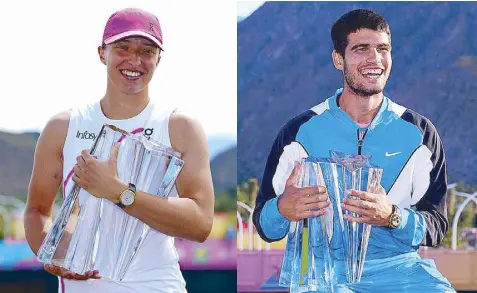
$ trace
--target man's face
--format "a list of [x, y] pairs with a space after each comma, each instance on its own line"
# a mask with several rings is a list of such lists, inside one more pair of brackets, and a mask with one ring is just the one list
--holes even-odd
[[138, 37], [133, 37], [124, 39], [108, 45], [107, 44], [105, 49], [99, 48], [99, 52], [101, 60], [107, 67], [108, 80], [121, 92], [130, 95], [139, 93], [147, 86], [152, 78], [160, 59], [160, 49], [155, 46], [152, 42], [144, 38]]
[[386, 85], [391, 69], [392, 64], [390, 38], [385, 32], [380, 32], [368, 29], [361, 29], [356, 32], [348, 35], [348, 44], [345, 50], [342, 69], [346, 84], [352, 91], [361, 96], [366, 97], [381, 93]]

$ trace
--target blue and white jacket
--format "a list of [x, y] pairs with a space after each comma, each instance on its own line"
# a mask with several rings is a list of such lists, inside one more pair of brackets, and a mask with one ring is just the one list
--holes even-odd
[[402, 219], [401, 225], [395, 229], [376, 226], [372, 228], [367, 254], [367, 259], [383, 258], [417, 250], [419, 246], [436, 246], [445, 236], [448, 226], [446, 203], [447, 180], [445, 154], [440, 138], [433, 124], [426, 118], [384, 97], [383, 102], [376, 116], [368, 127], [360, 147], [358, 136], [362, 129], [338, 106], [338, 96], [343, 92], [340, 88], [336, 94], [315, 107], [297, 116], [286, 123], [277, 135], [267, 161], [253, 216], [254, 223], [261, 238], [268, 242], [278, 241], [284, 238], [288, 233], [290, 221], [279, 213], [277, 205], [278, 198], [284, 191], [286, 181], [293, 169], [295, 162], [306, 156], [321, 157], [328, 157], [330, 150], [351, 154], [371, 155], [371, 163], [384, 169], [381, 184], [385, 189], [390, 202], [397, 205], [401, 211]]

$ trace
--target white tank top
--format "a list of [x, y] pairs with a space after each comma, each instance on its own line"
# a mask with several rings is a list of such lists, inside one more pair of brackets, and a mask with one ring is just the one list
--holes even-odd
[[[178, 262], [178, 254], [174, 245], [174, 238], [166, 235], [155, 230], [151, 229], [142, 246], [137, 253], [123, 280], [119, 282], [103, 279], [92, 279], [81, 281], [59, 278], [59, 293], [123, 293], [136, 292], [147, 293], [152, 292], [173, 293], [186, 293], [185, 284]], [[76, 163], [76, 157], [85, 149], [90, 149], [103, 124], [111, 124], [136, 135], [145, 135], [166, 146], [171, 146], [169, 135], [169, 116], [174, 111], [162, 109], [150, 102], [142, 112], [133, 118], [121, 120], [111, 120], [104, 116], [99, 102], [72, 110], [66, 139], [63, 151], [63, 194], [68, 194], [74, 184], [71, 178], [73, 173], [72, 169]], [[174, 186], [169, 196], [178, 196], [176, 186]], [[84, 202], [84, 198], [79, 198], [80, 202]]]

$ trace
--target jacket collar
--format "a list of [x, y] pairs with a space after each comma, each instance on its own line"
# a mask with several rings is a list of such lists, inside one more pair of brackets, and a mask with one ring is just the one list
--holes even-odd
[[[350, 116], [338, 106], [338, 97], [343, 93], [343, 87], [336, 90], [335, 94], [328, 99], [328, 106], [330, 110], [342, 120], [348, 123], [356, 128], [359, 128], [359, 125], [353, 120], [352, 120]], [[387, 96], [383, 96], [383, 101], [378, 112], [368, 127], [371, 130], [378, 126], [384, 119], [390, 100]]]

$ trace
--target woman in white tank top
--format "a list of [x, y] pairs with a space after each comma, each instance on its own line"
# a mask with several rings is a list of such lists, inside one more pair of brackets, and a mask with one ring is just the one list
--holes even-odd
[[[176, 150], [182, 154], [184, 166], [169, 197], [163, 198], [148, 194], [139, 190], [135, 192], [132, 204], [123, 207], [124, 212], [142, 221], [152, 228], [130, 266], [123, 280], [119, 282], [101, 278], [101, 271], [79, 275], [54, 266], [44, 266], [49, 272], [59, 276], [59, 292], [65, 293], [110, 292], [186, 292], [185, 285], [178, 263], [178, 255], [174, 245], [174, 236], [200, 242], [207, 238], [212, 228], [214, 198], [205, 133], [199, 123], [183, 114], [164, 109], [150, 101], [148, 94], [148, 85], [160, 60], [160, 54], [163, 48], [160, 24], [155, 16], [145, 11], [134, 9], [125, 9], [112, 14], [106, 25], [102, 46], [98, 48], [100, 60], [106, 65], [108, 74], [106, 95], [99, 102], [59, 114], [51, 119], [42, 132], [37, 145], [25, 217], [26, 237], [32, 249], [36, 254], [51, 224], [51, 212], [57, 189], [62, 184], [64, 194], [68, 194], [74, 182], [94, 196], [103, 198], [119, 204], [121, 193], [128, 190], [129, 182], [123, 182], [117, 177], [114, 157], [101, 163], [87, 152], [104, 123], [112, 124], [136, 135], [144, 135]], [[84, 200], [84, 194], [80, 199], [80, 205]]]

